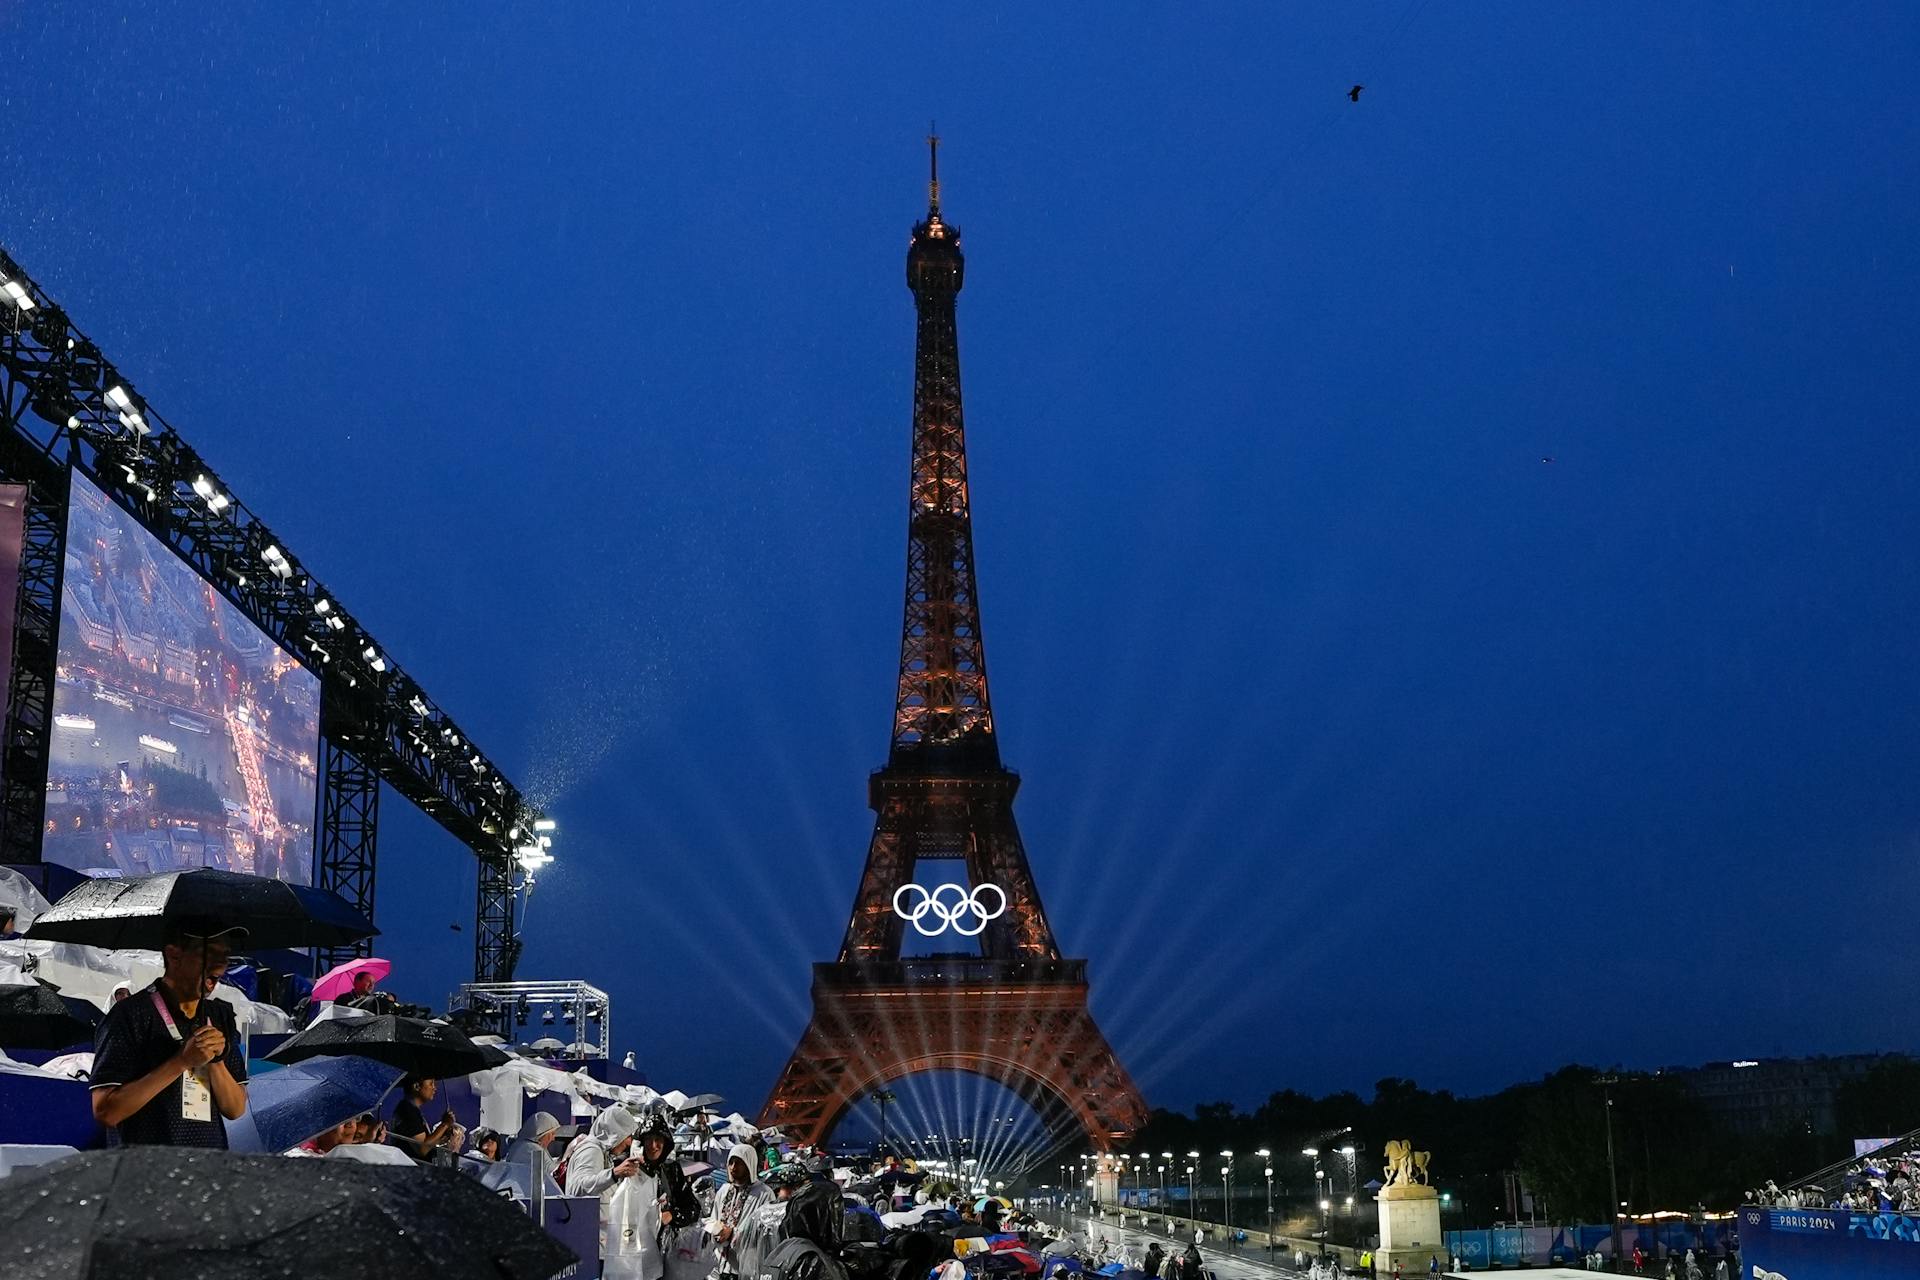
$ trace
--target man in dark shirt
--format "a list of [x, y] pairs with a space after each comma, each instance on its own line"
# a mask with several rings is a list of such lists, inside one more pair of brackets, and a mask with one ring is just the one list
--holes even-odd
[[90, 1094], [94, 1118], [108, 1127], [116, 1145], [158, 1144], [226, 1149], [224, 1119], [237, 1119], [246, 1111], [246, 1065], [231, 1006], [210, 994], [227, 967], [231, 946], [246, 939], [243, 930], [219, 930], [205, 925], [176, 928], [162, 949], [164, 973], [154, 984], [113, 1005], [98, 1031]]
[[427, 1161], [434, 1159], [436, 1150], [448, 1142], [452, 1135], [456, 1122], [451, 1109], [445, 1111], [438, 1125], [430, 1130], [421, 1109], [423, 1104], [431, 1103], [437, 1093], [437, 1080], [410, 1076], [403, 1083], [403, 1098], [396, 1105], [390, 1128], [394, 1144], [416, 1159]]

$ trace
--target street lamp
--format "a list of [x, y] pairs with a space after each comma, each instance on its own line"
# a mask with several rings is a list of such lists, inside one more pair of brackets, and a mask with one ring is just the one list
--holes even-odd
[[896, 1101], [896, 1095], [891, 1090], [877, 1089], [871, 1092], [870, 1097], [877, 1105], [879, 1113], [880, 1144], [883, 1150], [889, 1146], [886, 1120], [886, 1107]]
[[1327, 1175], [1319, 1163], [1319, 1148], [1300, 1148], [1300, 1152], [1313, 1162], [1313, 1199], [1318, 1199], [1323, 1194], [1332, 1194], [1332, 1188], [1322, 1181]]
[[1232, 1245], [1231, 1216], [1231, 1176], [1233, 1153], [1231, 1149], [1223, 1149], [1220, 1154], [1227, 1164], [1222, 1170], [1223, 1182], [1223, 1224], [1228, 1245]]
[[1611, 1095], [1611, 1087], [1619, 1082], [1619, 1076], [1608, 1074], [1595, 1077], [1595, 1083], [1602, 1085], [1605, 1102], [1606, 1134], [1610, 1181], [1611, 1203], [1614, 1207], [1612, 1215], [1612, 1258], [1614, 1266], [1618, 1268], [1621, 1255], [1622, 1240], [1620, 1220], [1620, 1209], [1614, 1151], [1612, 1118], [1613, 1106]]
[[1267, 1224], [1268, 1246], [1269, 1253], [1273, 1253], [1273, 1169], [1269, 1163], [1264, 1170], [1266, 1182], [1267, 1202]]

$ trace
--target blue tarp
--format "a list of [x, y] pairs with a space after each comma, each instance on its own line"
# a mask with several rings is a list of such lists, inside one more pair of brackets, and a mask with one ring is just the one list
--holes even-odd
[[0, 1134], [10, 1143], [71, 1146], [82, 1151], [105, 1144], [104, 1129], [93, 1119], [89, 1086], [87, 1082], [0, 1073]]

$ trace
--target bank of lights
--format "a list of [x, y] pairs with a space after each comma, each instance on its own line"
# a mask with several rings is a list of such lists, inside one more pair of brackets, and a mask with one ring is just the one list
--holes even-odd
[[24, 313], [33, 309], [37, 305], [26, 288], [17, 281], [0, 276], [0, 292], [15, 308]]
[[220, 491], [210, 478], [203, 474], [194, 479], [192, 490], [206, 503], [210, 510], [217, 514], [224, 511], [231, 503], [230, 498]]
[[[515, 859], [521, 869], [531, 875], [552, 864], [555, 859], [550, 851], [553, 844], [552, 832], [556, 829], [556, 823], [550, 819], [538, 819], [531, 824], [533, 835], [515, 848]], [[516, 826], [511, 833], [516, 839], [521, 837], [522, 829]]]
[[122, 425], [140, 435], [149, 434], [151, 429], [124, 385], [116, 383], [104, 393], [104, 398], [115, 411]]

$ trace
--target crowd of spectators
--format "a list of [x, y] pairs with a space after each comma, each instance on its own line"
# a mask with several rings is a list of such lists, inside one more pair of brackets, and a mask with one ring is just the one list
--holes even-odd
[[1920, 1135], [1855, 1158], [1847, 1164], [1826, 1171], [1812, 1179], [1783, 1189], [1771, 1181], [1750, 1194], [1750, 1203], [1775, 1207], [1836, 1210], [1863, 1213], [1920, 1214]]

